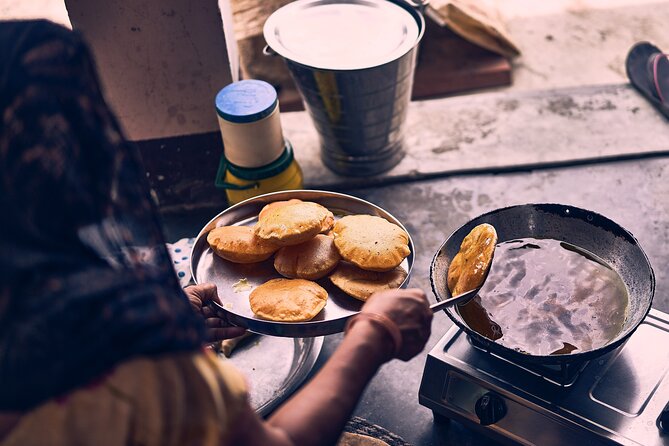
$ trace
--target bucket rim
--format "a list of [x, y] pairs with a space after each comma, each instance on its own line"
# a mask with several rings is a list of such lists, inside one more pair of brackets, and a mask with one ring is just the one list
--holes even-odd
[[293, 52], [285, 50], [285, 46], [281, 45], [275, 37], [273, 31], [276, 27], [274, 23], [275, 19], [277, 13], [285, 8], [296, 8], [302, 5], [312, 3], [322, 2], [325, 0], [297, 0], [283, 6], [270, 15], [263, 26], [263, 35], [269, 49], [269, 53], [273, 53], [282, 57], [288, 62], [308, 69], [327, 72], [354, 72], [367, 70], [381, 67], [395, 62], [415, 51], [424, 35], [426, 24], [422, 13], [414, 6], [406, 0], [327, 0], [328, 5], [337, 3], [346, 4], [353, 4], [362, 1], [373, 3], [391, 3], [399, 7], [412, 16], [418, 27], [418, 33], [412, 44], [406, 51], [393, 55], [392, 59], [379, 63], [350, 68], [333, 68], [325, 65], [304, 63], [299, 61], [294, 58], [289, 56]]

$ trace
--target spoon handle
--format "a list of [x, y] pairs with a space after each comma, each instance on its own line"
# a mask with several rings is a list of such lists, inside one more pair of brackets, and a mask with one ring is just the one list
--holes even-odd
[[431, 305], [430, 308], [434, 314], [435, 313], [440, 310], [449, 306], [458, 304], [463, 303], [476, 296], [480, 288], [475, 288], [475, 289], [462, 293], [449, 299], [444, 300]]

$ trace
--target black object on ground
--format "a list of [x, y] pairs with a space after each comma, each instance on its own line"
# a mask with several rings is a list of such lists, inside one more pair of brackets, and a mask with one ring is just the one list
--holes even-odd
[[627, 75], [633, 87], [637, 90], [667, 119], [669, 119], [669, 58], [660, 49], [648, 42], [639, 42], [634, 45], [628, 53], [626, 60], [626, 69]]

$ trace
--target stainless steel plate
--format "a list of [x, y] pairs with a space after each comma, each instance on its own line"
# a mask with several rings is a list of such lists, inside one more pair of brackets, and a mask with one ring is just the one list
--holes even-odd
[[230, 358], [225, 358], [221, 353], [220, 357], [222, 361], [228, 361], [244, 374], [248, 381], [250, 402], [251, 406], [262, 416], [266, 416], [295, 391], [311, 372], [321, 350], [323, 342], [323, 337], [289, 339], [289, 338], [266, 336], [256, 336], [242, 341], [233, 352]]
[[[332, 211], [336, 218], [350, 214], [366, 214], [379, 216], [407, 230], [398, 220], [385, 210], [364, 200], [348, 195], [338, 193], [322, 191], [300, 190], [296, 191], [279, 192], [258, 196], [228, 208], [212, 219], [199, 233], [193, 246], [191, 257], [191, 272], [196, 283], [212, 282], [217, 285], [218, 294], [223, 306], [216, 304], [218, 314], [232, 324], [246, 328], [253, 332], [275, 336], [296, 337], [306, 337], [327, 335], [343, 331], [348, 318], [360, 310], [362, 303], [340, 291], [326, 277], [317, 282], [328, 291], [329, 298], [325, 307], [313, 320], [306, 322], [277, 322], [264, 320], [256, 317], [251, 311], [248, 298], [252, 289], [273, 278], [283, 277], [275, 271], [272, 259], [256, 264], [237, 264], [223, 260], [213, 253], [206, 240], [207, 233], [215, 227], [229, 225], [254, 225], [257, 221], [257, 216], [263, 206], [271, 202], [287, 200], [293, 198], [319, 203]], [[415, 256], [415, 247], [409, 235], [409, 246], [411, 253], [401, 264], [408, 274], [401, 287], [408, 285]], [[235, 286], [245, 279], [248, 287]]]

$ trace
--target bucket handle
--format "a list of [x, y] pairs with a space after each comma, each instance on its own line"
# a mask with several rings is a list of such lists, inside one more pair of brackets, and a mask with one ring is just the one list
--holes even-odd
[[270, 46], [266, 44], [263, 49], [262, 52], [264, 56], [277, 56], [277, 54]]
[[429, 4], [430, 0], [405, 0], [410, 6], [418, 10], [422, 15], [425, 11], [425, 9]]

